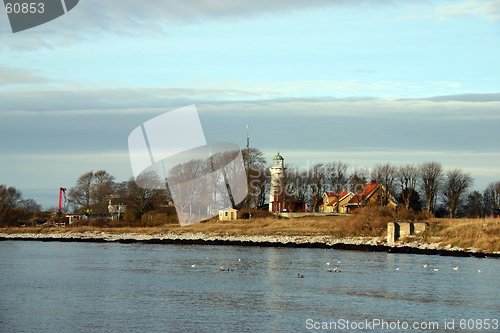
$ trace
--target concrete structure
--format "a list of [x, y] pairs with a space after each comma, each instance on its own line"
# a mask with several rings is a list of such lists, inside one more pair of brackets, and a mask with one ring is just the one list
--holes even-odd
[[428, 225], [428, 223], [424, 222], [415, 222], [413, 223], [414, 229], [414, 234], [418, 234], [422, 233], [427, 229]]
[[237, 210], [232, 208], [225, 208], [227, 209], [220, 210], [219, 213], [219, 221], [225, 221], [236, 220], [237, 218]]
[[279, 213], [282, 211], [282, 207], [281, 207], [278, 199], [282, 192], [281, 183], [286, 169], [284, 165], [284, 158], [278, 153], [273, 159], [273, 167], [269, 168], [271, 175], [271, 179], [269, 201], [269, 211], [275, 213]]
[[405, 222], [400, 221], [396, 222], [392, 222], [388, 223], [387, 230], [387, 243], [393, 243], [401, 237], [405, 237], [410, 236], [424, 232], [428, 226], [428, 223], [424, 222]]

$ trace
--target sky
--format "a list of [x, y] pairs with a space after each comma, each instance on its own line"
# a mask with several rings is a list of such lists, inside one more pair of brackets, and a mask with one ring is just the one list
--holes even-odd
[[298, 167], [341, 160], [354, 168], [369, 168], [381, 163], [403, 164], [437, 160], [446, 170], [460, 168], [474, 177], [474, 188], [481, 191], [491, 182], [500, 180], [500, 65], [500, 1], [294, 0], [203, 0], [183, 1], [81, 0], [73, 10], [51, 22], [13, 34], [6, 13], [0, 13], [0, 183], [21, 189], [24, 198], [33, 198], [45, 208], [57, 206], [59, 187], [73, 188], [78, 177], [88, 171], [106, 170], [122, 182], [132, 177], [127, 137], [135, 128], [153, 117], [195, 103], [207, 142], [225, 141], [246, 147], [246, 126], [249, 125], [250, 145], [262, 150], [269, 164], [278, 150], [287, 164]]

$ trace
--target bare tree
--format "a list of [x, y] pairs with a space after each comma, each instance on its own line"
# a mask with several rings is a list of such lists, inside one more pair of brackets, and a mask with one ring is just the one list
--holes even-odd
[[94, 173], [92, 188], [92, 196], [93, 202], [94, 212], [101, 213], [106, 213], [108, 210], [108, 202], [112, 193], [114, 189], [114, 179], [115, 177], [103, 170], [100, 170]]
[[357, 169], [353, 170], [349, 178], [349, 183], [351, 190], [351, 192], [355, 192], [360, 189], [360, 187], [364, 186], [367, 182], [369, 175], [369, 173], [367, 169], [361, 168], [363, 169]]
[[307, 202], [309, 193], [308, 188], [308, 170], [303, 170], [299, 167], [296, 171], [295, 178], [295, 194], [299, 202]]
[[269, 191], [270, 187], [270, 177], [268, 169], [264, 167], [260, 168], [251, 168], [248, 172], [248, 176], [249, 182], [248, 189], [249, 195], [251, 202], [251, 206], [257, 208], [265, 204], [266, 200], [266, 195]]
[[300, 169], [293, 166], [294, 165], [289, 165], [285, 171], [281, 181], [281, 184], [283, 191], [280, 197], [282, 203], [285, 208], [287, 203], [291, 204], [293, 202], [301, 201], [305, 201], [307, 194], [306, 178], [303, 174]]
[[492, 207], [488, 207], [491, 209], [492, 208], [499, 209], [500, 207], [500, 181], [496, 181], [498, 182], [493, 182], [488, 185], [485, 191], [491, 199], [491, 201]]
[[[27, 219], [31, 218], [35, 214], [26, 210], [23, 204], [25, 202], [22, 198], [22, 193], [14, 187], [8, 187], [5, 185], [0, 185], [0, 225], [7, 226], [15, 226]], [[29, 198], [30, 202], [35, 200], [30, 199]]]
[[337, 203], [335, 207], [337, 214], [339, 211], [339, 205], [340, 195], [348, 188], [347, 184], [349, 179], [348, 174], [348, 169], [349, 165], [340, 161], [336, 162], [332, 162], [325, 165], [325, 176], [331, 187], [331, 189], [334, 194]]
[[19, 207], [26, 211], [26, 212], [31, 214], [35, 214], [40, 212], [42, 208], [41, 205], [37, 204], [35, 200], [33, 199], [24, 199], [26, 200], [21, 200], [19, 203]]
[[308, 180], [308, 185], [313, 211], [316, 211], [319, 203], [325, 190], [325, 170], [322, 164], [314, 164], [310, 170], [308, 170], [309, 175]]
[[264, 192], [264, 202], [265, 200], [266, 188], [268, 185], [269, 180], [266, 179], [266, 161], [263, 152], [256, 148], [242, 149], [242, 154], [247, 177], [248, 195], [245, 201], [244, 205], [249, 208], [251, 204], [255, 208], [257, 208], [262, 199], [262, 195]]
[[433, 212], [435, 207], [436, 202], [439, 189], [442, 182], [443, 173], [441, 164], [437, 162], [431, 161], [433, 162], [425, 162], [418, 167], [419, 171], [419, 179], [418, 184], [420, 188], [424, 194], [426, 200], [427, 208], [428, 212]]
[[68, 195], [70, 202], [75, 206], [79, 206], [85, 211], [91, 211], [92, 188], [92, 184], [94, 175], [95, 174], [91, 171], [80, 176], [77, 180], [75, 187], [71, 188]]
[[460, 169], [454, 169], [446, 173], [446, 177], [443, 188], [443, 193], [444, 201], [450, 211], [450, 218], [454, 218], [456, 216], [457, 210], [461, 202], [462, 197], [465, 193], [473, 184], [473, 180], [469, 173], [465, 173]]
[[0, 185], [0, 214], [1, 214], [10, 208], [15, 208], [22, 197], [22, 193], [14, 187], [8, 187], [4, 185]]
[[[135, 210], [136, 214], [140, 216], [146, 212], [155, 209], [159, 200], [158, 196], [161, 195], [161, 190], [156, 189], [159, 182], [161, 181], [155, 172], [149, 172], [140, 175], [137, 180], [137, 183], [132, 177], [126, 184], [126, 197], [130, 207], [127, 207], [127, 211], [129, 209]], [[145, 187], [137, 185], [138, 182]], [[119, 195], [124, 196], [123, 192]]]
[[369, 173], [367, 169], [363, 168], [358, 169], [354, 169], [351, 174], [349, 178], [349, 190], [356, 195], [351, 199], [356, 203], [358, 208], [361, 208], [364, 198], [364, 194], [365, 185], [369, 177]]
[[80, 208], [84, 211], [91, 212], [106, 213], [109, 199], [114, 190], [115, 183], [114, 182], [114, 177], [104, 170], [100, 170], [96, 172], [91, 171], [84, 174], [78, 178], [75, 186], [70, 189], [68, 196], [70, 201], [75, 208]]
[[484, 203], [483, 196], [480, 192], [476, 191], [474, 191], [468, 195], [467, 200], [467, 217], [470, 218], [477, 218], [484, 217], [484, 210], [485, 212], [483, 205]]
[[410, 207], [411, 199], [414, 194], [419, 174], [418, 168], [411, 164], [406, 164], [398, 168], [397, 174], [397, 178], [399, 182], [401, 191], [401, 196], [405, 204], [405, 206], [408, 210]]
[[[183, 225], [190, 224], [194, 222], [197, 215], [205, 214], [202, 208], [206, 209], [207, 205], [211, 202], [222, 201], [226, 203], [230, 202], [226, 188], [217, 185], [225, 180], [223, 178], [209, 177], [204, 177], [212, 172], [212, 165], [210, 165], [210, 160], [200, 159], [196, 159], [176, 166], [169, 171], [168, 178], [169, 187], [172, 192], [173, 199], [175, 203], [179, 222]], [[219, 196], [222, 200], [216, 200]], [[229, 207], [230, 203], [224, 206]]]
[[374, 167], [372, 171], [372, 177], [376, 182], [381, 184], [384, 186], [387, 193], [381, 198], [380, 203], [383, 206], [387, 206], [391, 193], [394, 193], [395, 189], [395, 182], [397, 174], [397, 168], [388, 163], [385, 164], [380, 164]]

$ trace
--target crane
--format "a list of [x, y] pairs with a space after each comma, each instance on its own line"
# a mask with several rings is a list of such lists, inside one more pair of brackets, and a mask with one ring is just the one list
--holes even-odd
[[64, 194], [64, 201], [66, 204], [66, 188], [60, 187], [59, 200], [58, 215], [62, 214], [62, 198]]

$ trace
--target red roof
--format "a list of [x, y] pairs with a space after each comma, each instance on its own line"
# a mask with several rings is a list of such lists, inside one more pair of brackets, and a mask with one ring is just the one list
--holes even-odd
[[378, 183], [372, 182], [369, 184], [364, 185], [364, 189], [363, 190], [359, 190], [356, 195], [351, 198], [348, 203], [348, 204], [352, 203], [356, 204], [369, 196], [379, 185]]
[[[339, 200], [342, 200], [343, 198], [351, 193], [350, 191], [345, 191], [339, 194]], [[334, 197], [332, 201], [327, 204], [329, 206], [331, 206], [335, 204], [336, 202], [336, 198]], [[333, 192], [326, 192], [328, 196], [328, 193], [335, 193]]]

